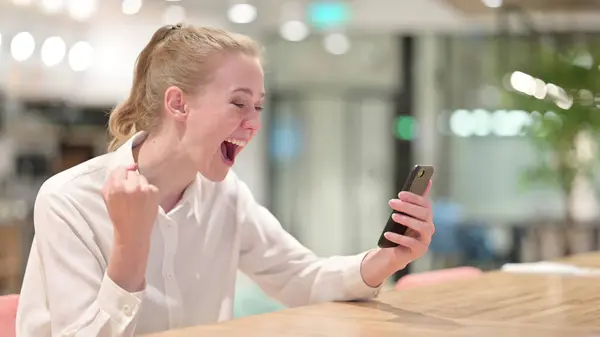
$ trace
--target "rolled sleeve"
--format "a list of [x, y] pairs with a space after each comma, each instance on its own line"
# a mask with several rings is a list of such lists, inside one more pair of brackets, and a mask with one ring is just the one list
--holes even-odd
[[48, 193], [41, 191], [36, 200], [34, 215], [36, 234], [25, 273], [17, 316], [17, 332], [19, 336], [40, 336], [129, 337], [135, 335], [136, 324], [144, 293], [129, 293], [113, 282], [106, 274], [106, 263], [88, 224], [65, 194]]
[[109, 276], [105, 274], [102, 281], [98, 296], [98, 302], [100, 309], [105, 312], [120, 325], [122, 329], [130, 325], [139, 311], [144, 295], [144, 291], [132, 293], [126, 291], [116, 284]]
[[361, 268], [362, 262], [368, 253], [368, 251], [357, 255], [352, 256], [345, 260], [347, 265], [343, 268], [344, 272], [342, 277], [344, 286], [349, 297], [359, 300], [364, 300], [377, 297], [383, 285], [383, 283], [377, 287], [371, 287], [365, 283], [361, 273]]

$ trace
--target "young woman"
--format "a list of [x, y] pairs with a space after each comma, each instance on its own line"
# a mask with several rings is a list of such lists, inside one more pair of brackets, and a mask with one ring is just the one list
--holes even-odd
[[398, 248], [376, 249], [355, 256], [317, 257], [282, 229], [276, 218], [254, 200], [247, 186], [230, 171], [236, 157], [260, 129], [260, 114], [265, 94], [259, 46], [247, 37], [216, 29], [179, 26], [160, 27], [138, 57], [130, 97], [111, 113], [109, 127], [114, 138], [108, 153], [55, 175], [41, 187], [35, 204], [34, 219], [36, 234], [28, 263], [21, 296], [17, 324], [18, 336], [130, 336], [231, 319], [237, 269], [250, 276], [267, 294], [290, 307], [326, 301], [367, 299], [375, 296], [386, 278], [426, 252], [434, 229], [429, 201], [422, 197], [403, 192], [389, 204], [392, 208], [410, 215], [395, 219], [412, 229], [411, 235], [386, 234], [389, 239], [399, 244]]

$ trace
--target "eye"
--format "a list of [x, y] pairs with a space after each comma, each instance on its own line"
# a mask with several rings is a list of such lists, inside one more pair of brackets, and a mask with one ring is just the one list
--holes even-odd
[[256, 106], [255, 109], [256, 111], [261, 112], [262, 112], [264, 108], [261, 106]]
[[231, 102], [231, 104], [232, 104], [238, 108], [241, 109], [245, 108], [245, 104], [241, 103]]

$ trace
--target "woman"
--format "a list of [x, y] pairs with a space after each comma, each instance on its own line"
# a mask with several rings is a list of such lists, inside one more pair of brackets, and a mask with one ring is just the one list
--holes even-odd
[[389, 205], [411, 216], [395, 218], [412, 229], [415, 237], [386, 233], [389, 239], [401, 245], [397, 248], [372, 250], [359, 255], [319, 258], [284, 231], [274, 217], [254, 200], [246, 185], [230, 170], [238, 154], [260, 129], [260, 113], [265, 96], [259, 46], [247, 37], [215, 29], [178, 26], [160, 27], [138, 57], [131, 96], [110, 115], [109, 129], [114, 137], [108, 153], [53, 176], [42, 186], [36, 199], [34, 220], [36, 231], [22, 291], [18, 319], [18, 336], [129, 336], [231, 319], [236, 275], [238, 269], [250, 276], [267, 294], [291, 307], [325, 301], [367, 299], [375, 296], [386, 278], [423, 254], [427, 249], [434, 230], [430, 207], [426, 199], [412, 194], [402, 194]]

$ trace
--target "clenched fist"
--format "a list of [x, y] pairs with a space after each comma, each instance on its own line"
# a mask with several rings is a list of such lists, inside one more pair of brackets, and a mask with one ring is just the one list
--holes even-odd
[[137, 165], [133, 164], [127, 167], [121, 167], [112, 172], [101, 192], [114, 228], [114, 234], [113, 245], [107, 271], [108, 276], [117, 284], [127, 291], [141, 291], [145, 286], [145, 273], [150, 246], [151, 234], [159, 210], [159, 199], [157, 187], [149, 184], [145, 177], [137, 172]]
[[109, 215], [114, 227], [115, 237], [122, 243], [134, 243], [141, 238], [149, 239], [155, 221], [158, 213], [159, 202], [158, 193], [158, 189], [153, 185], [149, 184], [145, 177], [137, 172], [137, 165], [133, 164], [128, 167], [119, 167], [112, 172], [102, 190], [102, 195], [108, 211]]

